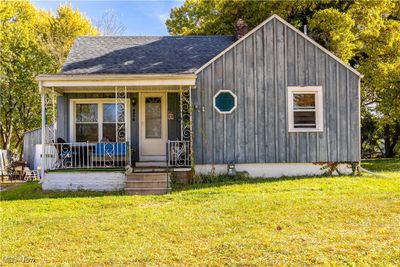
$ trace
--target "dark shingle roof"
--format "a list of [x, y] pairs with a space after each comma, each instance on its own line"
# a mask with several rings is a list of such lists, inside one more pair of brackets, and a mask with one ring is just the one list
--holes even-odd
[[119, 37], [78, 37], [73, 46], [62, 69], [62, 74], [124, 74], [177, 73], [192, 73], [210, 60], [234, 42], [233, 36], [183, 36], [152, 37], [142, 36], [121, 36]]

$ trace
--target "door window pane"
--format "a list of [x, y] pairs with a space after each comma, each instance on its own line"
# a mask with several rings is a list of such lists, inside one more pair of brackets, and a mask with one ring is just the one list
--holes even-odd
[[314, 109], [315, 107], [315, 94], [293, 94], [293, 101], [294, 109]]
[[97, 122], [98, 114], [98, 105], [96, 104], [76, 104], [76, 122]]
[[[125, 116], [124, 112], [124, 104], [120, 103], [116, 104], [115, 103], [111, 104], [112, 103], [106, 103], [108, 104], [103, 104], [103, 122], [116, 122], [116, 115], [117, 115], [119, 123], [120, 122], [124, 122], [125, 118], [123, 117]], [[118, 110], [118, 114], [116, 114], [116, 113], [116, 106]]]
[[87, 142], [85, 141], [92, 142], [97, 142], [98, 140], [98, 124], [90, 123], [92, 124], [79, 123], [81, 124], [76, 124], [76, 141], [79, 142]]
[[294, 128], [315, 128], [316, 126], [316, 120], [315, 111], [295, 111], [294, 114]]
[[161, 138], [161, 98], [157, 97], [153, 97], [149, 98], [146, 98], [145, 103], [145, 128], [146, 138]]

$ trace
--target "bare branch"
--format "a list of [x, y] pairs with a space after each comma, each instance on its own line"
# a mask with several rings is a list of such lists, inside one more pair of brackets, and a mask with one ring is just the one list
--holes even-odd
[[119, 19], [117, 15], [113, 9], [109, 9], [111, 10], [108, 10], [96, 24], [97, 28], [99, 28], [101, 35], [106, 36], [124, 35], [122, 34], [126, 31], [126, 27]]

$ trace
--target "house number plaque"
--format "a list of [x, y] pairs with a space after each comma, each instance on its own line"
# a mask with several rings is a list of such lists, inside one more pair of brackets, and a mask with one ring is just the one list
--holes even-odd
[[174, 113], [170, 111], [168, 113], [168, 120], [174, 120]]

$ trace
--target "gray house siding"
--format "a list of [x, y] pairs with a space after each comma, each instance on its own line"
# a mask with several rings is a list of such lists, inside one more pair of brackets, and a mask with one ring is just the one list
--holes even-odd
[[[195, 108], [193, 113], [194, 151], [196, 164], [223, 164], [231, 162], [242, 163], [314, 162], [323, 162], [356, 161], [360, 160], [359, 147], [359, 77], [328, 54], [283, 23], [276, 19], [272, 19], [248, 37], [229, 50], [199, 73], [196, 88], [192, 93], [193, 103]], [[323, 86], [323, 109], [324, 123], [323, 132], [288, 133], [287, 86]], [[218, 113], [213, 107], [213, 96], [221, 89], [231, 90], [237, 95], [238, 107], [232, 114], [224, 115]]]

